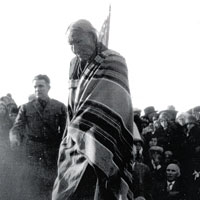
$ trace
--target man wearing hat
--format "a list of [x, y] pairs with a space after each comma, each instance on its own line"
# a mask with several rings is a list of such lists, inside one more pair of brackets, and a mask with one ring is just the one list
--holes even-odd
[[154, 121], [153, 120], [154, 115], [156, 118], [157, 116], [158, 115], [156, 110], [155, 110], [154, 106], [148, 106], [150, 107], [146, 107], [144, 110], [144, 117], [147, 117], [150, 122]]
[[137, 108], [133, 108], [134, 121], [137, 126], [138, 129], [141, 134], [143, 128], [142, 125], [143, 122], [141, 118], [141, 110]]
[[163, 154], [164, 150], [161, 146], [155, 145], [157, 146], [151, 146], [149, 149], [149, 158], [150, 158], [147, 164], [149, 166], [150, 170], [151, 170], [153, 183], [157, 181], [159, 181], [163, 179], [164, 175], [164, 169], [162, 164], [163, 158]]
[[176, 111], [174, 106], [173, 105], [169, 105], [166, 110], [161, 111], [160, 110], [159, 115], [163, 113], [164, 112], [168, 114], [170, 118], [170, 120], [175, 121], [177, 113], [179, 112], [177, 111]]

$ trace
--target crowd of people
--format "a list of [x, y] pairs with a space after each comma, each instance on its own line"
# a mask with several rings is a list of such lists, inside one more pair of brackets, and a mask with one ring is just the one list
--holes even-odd
[[134, 188], [136, 195], [145, 197], [145, 199], [162, 200], [169, 199], [184, 200], [197, 200], [200, 196], [200, 127], [199, 108], [196, 107], [185, 112], [180, 112], [176, 111], [174, 106], [170, 106], [165, 110], [157, 112], [153, 106], [148, 106], [143, 111], [143, 116], [140, 109], [134, 108], [134, 121], [137, 126], [137, 130], [142, 138], [135, 140], [135, 147], [134, 151], [135, 157], [134, 171], [135, 175], [135, 179], [137, 187]]
[[10, 147], [9, 136], [9, 131], [13, 125], [13, 124], [18, 112], [18, 107], [11, 95], [12, 94], [8, 94], [6, 95], [1, 97], [0, 100], [0, 199], [10, 199], [10, 195], [12, 188], [13, 180], [15, 180], [14, 175], [14, 170], [15, 170], [13, 166], [16, 160], [14, 155]]

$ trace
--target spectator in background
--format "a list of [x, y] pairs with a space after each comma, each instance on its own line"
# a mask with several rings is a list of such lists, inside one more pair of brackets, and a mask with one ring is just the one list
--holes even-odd
[[134, 120], [134, 121], [137, 126], [140, 133], [142, 133], [142, 128], [143, 130], [142, 124], [143, 122], [141, 118], [141, 110], [137, 108], [133, 108]]
[[9, 114], [12, 109], [13, 108], [17, 108], [17, 104], [16, 103], [12, 97], [12, 96], [9, 92], [6, 96], [2, 96], [0, 99], [1, 100], [6, 104], [8, 111]]
[[167, 112], [169, 114], [172, 121], [175, 121], [177, 113], [179, 112], [177, 110], [176, 112], [175, 106], [171, 105], [170, 105], [166, 107], [168, 108], [163, 112]]
[[147, 147], [151, 148], [153, 146], [157, 146], [158, 145], [158, 141], [156, 136], [155, 138], [154, 135], [153, 135], [150, 140], [149, 142], [149, 146]]
[[162, 146], [164, 149], [165, 150], [171, 150], [174, 154], [175, 158], [178, 159], [181, 153], [180, 148], [181, 150], [181, 146], [184, 141], [184, 134], [182, 128], [173, 121], [170, 114], [166, 111], [162, 112], [160, 112], [159, 117], [160, 125], [161, 123], [162, 128], [156, 131], [155, 132], [155, 136], [157, 137], [158, 141], [158, 145]]
[[176, 121], [180, 126], [184, 127], [186, 125], [185, 120], [187, 115], [189, 115], [189, 113], [183, 112], [178, 112], [176, 116], [175, 122]]
[[163, 151], [164, 151], [162, 147], [158, 146], [151, 146], [149, 149], [149, 156], [150, 160], [149, 158], [147, 165], [149, 166], [152, 176], [152, 178], [153, 184], [158, 181], [162, 180], [164, 176], [164, 172], [163, 159]]
[[143, 197], [147, 200], [152, 200], [151, 192], [152, 188], [152, 181], [151, 172], [149, 168], [146, 164], [144, 164], [142, 159], [141, 154], [137, 155], [137, 152], [135, 156], [136, 159], [134, 163], [133, 164], [133, 186], [134, 196], [135, 198], [139, 197]]
[[142, 117], [146, 117], [149, 121], [149, 122], [153, 122], [153, 118], [158, 116], [158, 114], [154, 107], [155, 106], [149, 106], [145, 108], [144, 111], [144, 116]]
[[183, 164], [184, 168], [184, 174], [187, 178], [191, 179], [192, 175], [196, 169], [196, 171], [200, 171], [199, 162], [200, 164], [200, 127], [197, 123], [197, 120], [193, 115], [189, 114], [191, 115], [187, 115], [185, 122], [187, 126], [187, 136], [185, 144], [185, 149], [186, 149], [184, 157], [185, 157]]
[[13, 125], [18, 114], [19, 109], [16, 107], [12, 107], [10, 110], [9, 117], [12, 124]]
[[142, 162], [144, 157], [143, 154], [143, 147], [144, 143], [142, 139], [134, 139], [134, 146], [133, 151], [135, 156], [134, 156], [136, 161], [140, 162], [138, 161], [142, 160]]
[[9, 131], [12, 125], [11, 121], [10, 121], [7, 107], [5, 103], [1, 100], [0, 101], [0, 199], [10, 199], [10, 193], [12, 192], [11, 187], [12, 180], [11, 179], [11, 173], [10, 169], [12, 166], [11, 159], [12, 161], [10, 148], [9, 141]]
[[9, 129], [10, 129], [12, 124], [11, 123], [9, 116], [8, 109], [6, 105], [3, 101], [0, 100], [0, 131], [1, 135], [0, 133], [1, 140], [2, 140], [6, 141], [4, 140], [10, 141], [8, 140], [9, 138]]
[[173, 152], [170, 150], [165, 150], [164, 153], [164, 159], [163, 164], [166, 168], [167, 167], [169, 163], [173, 162], [174, 158]]
[[[67, 114], [65, 105], [58, 101], [49, 97], [48, 93], [50, 89], [50, 78], [46, 75], [36, 75], [33, 80], [33, 85], [35, 92], [35, 99], [21, 106], [20, 107], [18, 115], [12, 128], [10, 132], [10, 141], [12, 149], [23, 147], [25, 147], [25, 154], [26, 158], [25, 163], [21, 177], [18, 177], [18, 188], [21, 188], [21, 191], [15, 195], [17, 199], [42, 200], [51, 200], [51, 193], [53, 186], [54, 180], [56, 176], [56, 166], [58, 155], [58, 151], [62, 136], [65, 128], [66, 122], [66, 118]], [[24, 142], [21, 138], [25, 138]], [[21, 171], [19, 166], [18, 170]]]
[[152, 192], [153, 198], [155, 200], [187, 200], [187, 189], [186, 184], [182, 178], [181, 176], [181, 172], [180, 168], [178, 164], [174, 162], [174, 163], [169, 163], [166, 169], [165, 179], [157, 182], [156, 183], [153, 188]]

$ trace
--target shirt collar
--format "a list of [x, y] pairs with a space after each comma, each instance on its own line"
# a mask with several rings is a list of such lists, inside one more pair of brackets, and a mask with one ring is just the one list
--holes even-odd
[[176, 181], [169, 182], [171, 181], [167, 181], [167, 185], [172, 185], [173, 186], [175, 182]]

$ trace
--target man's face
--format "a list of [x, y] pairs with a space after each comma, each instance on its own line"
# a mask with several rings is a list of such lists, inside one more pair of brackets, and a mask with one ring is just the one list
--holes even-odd
[[92, 55], [94, 54], [96, 47], [96, 42], [95, 42], [93, 37], [92, 34], [85, 33], [80, 31], [81, 30], [74, 30], [72, 29], [69, 34], [68, 37], [69, 44], [71, 45], [72, 52], [81, 60], [85, 60], [85, 61], [89, 60]]
[[154, 160], [155, 164], [160, 164], [162, 157], [163, 156], [159, 155], [161, 154], [156, 151], [155, 151], [153, 152], [152, 153], [152, 159]]
[[185, 120], [184, 117], [179, 117], [178, 119], [177, 117], [177, 122], [182, 126], [186, 125], [185, 124]]
[[168, 151], [170, 150], [164, 152], [165, 162], [171, 161], [170, 160], [173, 156], [173, 155], [172, 151]]
[[10, 113], [9, 116], [10, 120], [14, 123], [15, 120], [17, 116], [17, 113]]
[[149, 142], [149, 146], [151, 147], [152, 146], [156, 146], [157, 144], [157, 138], [155, 137], [156, 138], [152, 138]]
[[161, 118], [160, 121], [160, 123], [163, 128], [167, 128], [168, 127], [168, 123], [167, 119], [163, 118]]
[[0, 104], [0, 116], [4, 116], [6, 114], [6, 110], [5, 106], [4, 106]]
[[176, 180], [176, 179], [178, 176], [178, 170], [179, 170], [177, 165], [175, 164], [169, 164], [166, 169], [166, 173], [167, 179], [168, 181], [172, 181]]
[[37, 99], [38, 98], [44, 99], [48, 97], [48, 93], [50, 88], [49, 84], [46, 83], [45, 80], [34, 80], [33, 83], [35, 91], [35, 95]]

